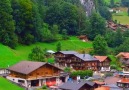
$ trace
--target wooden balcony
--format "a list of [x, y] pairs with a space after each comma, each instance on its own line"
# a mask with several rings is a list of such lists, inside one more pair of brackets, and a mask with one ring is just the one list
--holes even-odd
[[28, 80], [41, 79], [49, 77], [56, 77], [61, 75], [57, 73], [53, 74], [49, 74], [43, 75], [31, 76], [28, 77]]

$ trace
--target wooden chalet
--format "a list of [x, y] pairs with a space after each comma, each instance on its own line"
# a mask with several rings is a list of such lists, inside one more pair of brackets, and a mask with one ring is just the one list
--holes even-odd
[[98, 70], [101, 71], [110, 71], [110, 64], [111, 60], [106, 56], [94, 56], [95, 58], [99, 60], [98, 63]]
[[61, 68], [61, 66], [66, 67], [70, 67], [76, 70], [85, 70], [89, 69], [93, 70], [97, 70], [98, 59], [95, 58], [88, 54], [80, 54], [74, 51], [59, 51], [61, 52], [57, 52], [56, 51], [55, 56], [56, 61]]
[[117, 55], [115, 56], [120, 59], [118, 60], [124, 65], [122, 66], [123, 70], [121, 74], [120, 72], [120, 76], [124, 77], [123, 76], [129, 77], [129, 52], [121, 52]]
[[26, 87], [40, 86], [45, 85], [50, 86], [54, 85], [58, 85], [61, 82], [66, 82], [68, 77], [68, 74], [65, 74], [62, 69], [61, 69], [57, 67], [44, 62], [38, 62], [26, 61], [22, 61], [17, 64], [13, 66], [8, 68], [9, 71], [10, 69], [10, 74], [7, 78], [12, 81]]
[[122, 78], [121, 80], [117, 81], [117, 86], [121, 88], [125, 88], [122, 90], [128, 90], [129, 88], [129, 79], [127, 78]]
[[[75, 51], [60, 51], [55, 53], [55, 58], [57, 63], [60, 67], [63, 66], [63, 67], [67, 66], [68, 63], [68, 67], [70, 65], [71, 61], [70, 57], [74, 54], [75, 54], [79, 53]], [[69, 61], [66, 61], [66, 59], [69, 59]], [[67, 64], [66, 65], [66, 63], [67, 63]]]

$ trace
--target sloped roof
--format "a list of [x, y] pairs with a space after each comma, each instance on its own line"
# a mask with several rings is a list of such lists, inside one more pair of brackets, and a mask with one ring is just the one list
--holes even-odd
[[74, 54], [75, 56], [85, 61], [94, 61], [99, 60], [95, 58], [89, 54]]
[[129, 58], [129, 52], [121, 52], [115, 57], [121, 57], [122, 56], [124, 58]]
[[106, 56], [93, 56], [96, 58], [101, 62], [105, 61], [108, 57]]
[[61, 89], [74, 90], [78, 90], [83, 86], [86, 84], [90, 86], [94, 86], [95, 83], [90, 81], [85, 81], [81, 80], [80, 82], [76, 81], [69, 81], [65, 83], [61, 86], [58, 87]]
[[123, 78], [117, 82], [124, 83], [129, 83], [129, 79], [127, 78]]
[[110, 87], [106, 86], [101, 86], [103, 87], [99, 87], [94, 90], [110, 90]]
[[58, 51], [64, 54], [77, 54], [79, 52], [73, 51]]
[[22, 61], [18, 63], [17, 64], [12, 66], [8, 68], [9, 70], [13, 71], [24, 74], [28, 74], [42, 66], [46, 64], [45, 62], [38, 62], [26, 61]]
[[105, 83], [108, 84], [116, 84], [118, 80], [119, 82], [120, 78], [112, 76], [113, 77], [108, 77], [105, 79]]

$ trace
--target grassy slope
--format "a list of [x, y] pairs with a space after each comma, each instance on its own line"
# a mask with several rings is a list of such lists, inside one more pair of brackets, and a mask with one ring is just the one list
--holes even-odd
[[[122, 7], [118, 8], [122, 11], [121, 12], [117, 14], [113, 14], [113, 20], [116, 20], [122, 24], [129, 24], [129, 16], [127, 14], [127, 8], [120, 8]], [[104, 1], [108, 4], [110, 4], [110, 0], [106, 0]], [[121, 2], [121, 0], [113, 0], [116, 2], [114, 3]]]
[[129, 24], [129, 17], [127, 13], [127, 8], [121, 7], [118, 9], [122, 12], [115, 14], [113, 14], [113, 20], [116, 20], [122, 24]]
[[1, 77], [0, 78], [0, 90], [24, 90], [24, 89], [19, 87], [16, 85], [11, 83], [5, 79]]
[[[19, 45], [16, 49], [16, 50], [11, 49], [8, 47], [1, 44], [0, 45], [0, 68], [3, 67], [7, 67], [9, 64], [9, 66], [14, 64], [22, 60], [27, 60], [28, 58], [28, 54], [32, 51], [30, 50], [36, 46], [40, 46], [42, 49], [47, 48], [48, 50], [52, 50], [56, 51], [56, 46], [59, 41], [58, 42], [48, 43], [38, 43], [28, 46]], [[92, 48], [92, 43], [90, 42], [83, 42], [79, 40], [75, 37], [71, 37], [70, 40], [66, 40], [60, 41], [62, 45], [62, 50], [78, 50], [76, 51], [85, 49], [89, 48]]]
[[[110, 0], [105, 0], [105, 2], [109, 4], [110, 2]], [[122, 1], [120, 0], [114, 0], [115, 3]]]

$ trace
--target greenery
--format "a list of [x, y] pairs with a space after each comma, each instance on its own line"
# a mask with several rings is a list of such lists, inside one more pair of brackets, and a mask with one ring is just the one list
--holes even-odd
[[54, 64], [55, 63], [55, 59], [53, 58], [48, 58], [48, 61], [47, 62], [51, 64]]
[[71, 72], [71, 68], [69, 67], [65, 67], [64, 70], [64, 72]]
[[111, 61], [110, 66], [111, 64], [111, 69], [122, 70], [121, 67], [122, 65], [115, 56], [111, 55], [108, 55], [108, 57], [109, 57]]
[[96, 36], [96, 35], [101, 34], [99, 35], [104, 35], [105, 34], [106, 24], [104, 19], [97, 13], [93, 13], [90, 18], [90, 22], [91, 28], [88, 32], [89, 32], [88, 35], [89, 39], [93, 40]]
[[0, 76], [0, 81], [3, 83], [0, 83], [0, 90], [15, 90], [13, 89], [18, 90], [24, 90], [24, 89], [17, 86], [18, 85], [13, 84], [7, 80], [1, 77]]
[[57, 45], [57, 51], [61, 51], [61, 44], [60, 41]]
[[47, 89], [47, 86], [45, 85], [41, 88], [43, 89]]
[[106, 55], [108, 51], [107, 49], [108, 47], [107, 43], [104, 38], [105, 37], [100, 36], [102, 35], [97, 35], [94, 40], [93, 42], [94, 54], [99, 55]]
[[29, 54], [28, 58], [33, 61], [40, 61], [45, 62], [45, 53], [41, 48], [36, 46], [36, 47], [31, 50], [33, 51]]
[[92, 77], [91, 76], [93, 75], [93, 71], [91, 70], [86, 70], [82, 71], [75, 71], [70, 74], [71, 77], [81, 76], [79, 77], [83, 78], [86, 76]]
[[124, 43], [120, 45], [120, 46], [116, 48], [116, 53], [121, 52], [129, 52], [129, 38], [128, 38], [123, 42]]

